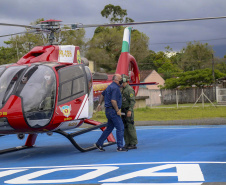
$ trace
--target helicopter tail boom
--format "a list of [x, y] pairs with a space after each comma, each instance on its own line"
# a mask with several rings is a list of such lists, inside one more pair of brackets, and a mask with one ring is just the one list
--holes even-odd
[[[130, 52], [130, 48], [131, 32], [132, 28], [130, 27], [126, 27], [124, 31], [122, 47], [121, 54], [119, 58], [116, 70], [116, 73], [120, 74], [124, 74], [130, 77], [130, 83], [140, 83], [140, 74], [139, 69], [137, 63], [135, 59], [129, 52]], [[139, 89], [139, 86], [134, 86], [135, 94], [137, 94]]]

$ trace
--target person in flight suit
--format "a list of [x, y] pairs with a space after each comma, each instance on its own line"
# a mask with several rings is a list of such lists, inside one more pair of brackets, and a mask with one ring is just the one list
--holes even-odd
[[128, 84], [129, 80], [129, 77], [125, 75], [122, 75], [123, 84], [122, 93], [122, 105], [121, 112], [124, 113], [125, 113], [125, 115], [121, 115], [123, 123], [124, 123], [124, 135], [125, 145], [124, 147], [128, 149], [137, 149], [137, 142], [138, 144], [136, 130], [134, 124], [134, 113], [133, 109], [135, 104], [135, 92], [133, 88]]
[[55, 78], [51, 75], [53, 75], [50, 71], [46, 71], [44, 76], [44, 80], [45, 78], [43, 85], [42, 83], [42, 88], [45, 89], [42, 95], [43, 101], [41, 103], [39, 108], [42, 110], [49, 110], [53, 108], [54, 104], [54, 95], [55, 83], [53, 79]]
[[104, 142], [107, 138], [114, 128], [116, 128], [117, 146], [118, 146], [117, 151], [121, 152], [128, 151], [128, 150], [123, 147], [124, 126], [121, 117], [121, 111], [120, 111], [122, 103], [122, 98], [120, 90], [120, 86], [122, 83], [122, 78], [120, 74], [115, 74], [113, 77], [113, 82], [102, 92], [97, 109], [97, 111], [101, 110], [101, 104], [104, 99], [105, 105], [105, 114], [108, 120], [108, 124], [106, 129], [103, 132], [101, 136], [98, 140], [94, 145], [101, 151], [105, 151], [105, 149], [103, 149], [103, 144]]

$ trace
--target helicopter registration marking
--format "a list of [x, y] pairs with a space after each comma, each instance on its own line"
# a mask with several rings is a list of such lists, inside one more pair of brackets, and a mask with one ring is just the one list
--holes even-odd
[[69, 127], [73, 126], [77, 126], [79, 122], [77, 121], [78, 122], [72, 121], [70, 122], [69, 122], [68, 126], [71, 126]]
[[67, 117], [69, 118], [64, 118], [64, 121], [69, 121], [73, 119], [72, 117]]
[[62, 57], [72, 57], [72, 54], [70, 50], [59, 50], [59, 55]]
[[59, 46], [59, 48], [58, 61], [62, 63], [73, 63], [74, 61], [75, 50], [75, 46], [65, 45], [67, 46]]
[[7, 114], [7, 112], [0, 112], [0, 116], [3, 116], [1, 115], [6, 116]]

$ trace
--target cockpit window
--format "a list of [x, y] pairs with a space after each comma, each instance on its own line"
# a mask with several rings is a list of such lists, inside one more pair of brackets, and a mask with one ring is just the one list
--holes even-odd
[[22, 99], [22, 103], [25, 116], [26, 120], [29, 125], [30, 126], [34, 128], [39, 128], [44, 126], [49, 123], [50, 120], [53, 114], [54, 105], [56, 96], [56, 80], [55, 75], [52, 69], [52, 68], [42, 65], [38, 65], [40, 66], [31, 66], [26, 72], [21, 79], [21, 80], [18, 86], [17, 92]]
[[[15, 86], [23, 71], [25, 70], [26, 66], [13, 66], [15, 67], [11, 67], [7, 68], [4, 72], [4, 69], [0, 68], [0, 75], [1, 75], [0, 80], [0, 108], [2, 108], [2, 107], [8, 98], [9, 98], [13, 91]], [[1, 74], [2, 73], [2, 76]]]
[[87, 93], [88, 89], [87, 84], [86, 74], [83, 65], [73, 65], [75, 66], [70, 66], [63, 68], [58, 71], [59, 75], [59, 95], [58, 104], [60, 105], [67, 102], [72, 101], [72, 100], [80, 97]]

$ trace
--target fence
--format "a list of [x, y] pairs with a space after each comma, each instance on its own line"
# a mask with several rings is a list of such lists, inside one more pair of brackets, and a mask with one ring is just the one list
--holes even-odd
[[[165, 104], [165, 105], [170, 104], [177, 104], [196, 103], [201, 103], [205, 102], [206, 103], [215, 102], [216, 100], [216, 88], [214, 87], [208, 87], [204, 88], [192, 88], [181, 90], [175, 90], [177, 89], [169, 90], [162, 89], [160, 90], [152, 90], [145, 88], [140, 88], [138, 94], [138, 96], [149, 96], [149, 97], [146, 101], [146, 106], [150, 107]], [[223, 92], [225, 92], [224, 97], [226, 102], [226, 91]]]
[[217, 86], [216, 90], [217, 98], [217, 102], [220, 104], [226, 104], [226, 88], [218, 88]]
[[[161, 90], [161, 100], [162, 104], [174, 104], [178, 102], [179, 104], [194, 103], [197, 101], [199, 103], [201, 103], [203, 100], [206, 104], [210, 100], [211, 102], [215, 102], [216, 100], [216, 89], [213, 87], [207, 87], [205, 88], [192, 88], [181, 90]], [[202, 91], [205, 94], [204, 99], [200, 98]], [[208, 99], [206, 98], [207, 96], [208, 98]]]

